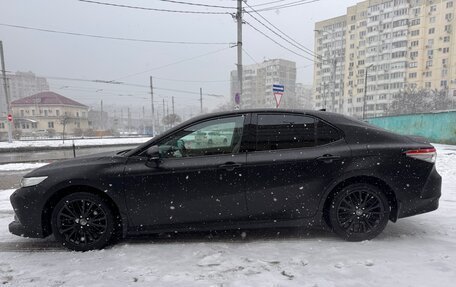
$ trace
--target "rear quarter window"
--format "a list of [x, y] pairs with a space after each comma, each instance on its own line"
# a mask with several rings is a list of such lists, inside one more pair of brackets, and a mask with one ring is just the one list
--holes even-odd
[[317, 120], [317, 145], [324, 145], [338, 140], [342, 137], [341, 136], [338, 130], [330, 125], [320, 120]]

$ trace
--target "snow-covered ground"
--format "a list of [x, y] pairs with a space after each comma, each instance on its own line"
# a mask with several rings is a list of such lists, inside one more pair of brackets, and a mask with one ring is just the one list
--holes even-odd
[[0, 171], [22, 171], [26, 170], [35, 169], [43, 166], [49, 164], [47, 163], [11, 163], [9, 164], [0, 164]]
[[[91, 139], [74, 139], [75, 146], [79, 147], [84, 146], [84, 147], [93, 146], [111, 145], [130, 144], [139, 144], [148, 141], [151, 137], [139, 137], [135, 138], [113, 138]], [[37, 147], [35, 148], [44, 147], [69, 147], [73, 145], [73, 140], [65, 140], [64, 144], [62, 140], [38, 140], [36, 141], [13, 141], [12, 143], [4, 142], [0, 142], [0, 150], [5, 149], [18, 148]]]
[[41, 240], [22, 238], [9, 234], [6, 227], [14, 215], [7, 198], [12, 190], [0, 191], [0, 282], [7, 286], [454, 286], [456, 279], [456, 146], [437, 145], [438, 151], [437, 168], [443, 179], [443, 191], [439, 209], [434, 212], [400, 220], [396, 223], [389, 223], [383, 234], [371, 241], [356, 243], [345, 242], [331, 234], [318, 231], [300, 230], [271, 230], [232, 232], [211, 236], [206, 233], [186, 234], [127, 240], [105, 250], [82, 253], [70, 252], [53, 242], [51, 238]]

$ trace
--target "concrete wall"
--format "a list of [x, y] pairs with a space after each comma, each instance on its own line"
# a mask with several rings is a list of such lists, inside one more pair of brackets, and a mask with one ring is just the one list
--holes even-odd
[[456, 111], [450, 111], [446, 112], [421, 114], [406, 115], [372, 118], [367, 120], [369, 123], [400, 134], [423, 136], [427, 138], [432, 142], [439, 143], [456, 144]]

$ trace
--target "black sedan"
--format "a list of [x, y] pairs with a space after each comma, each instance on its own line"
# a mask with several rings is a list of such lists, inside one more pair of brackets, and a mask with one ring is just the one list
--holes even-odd
[[15, 213], [15, 220], [8, 226], [11, 233], [22, 236], [42, 238], [53, 234], [57, 240], [70, 249], [81, 250], [99, 249], [116, 240], [131, 235], [183, 231], [278, 227], [319, 227], [331, 229], [342, 238], [351, 241], [369, 240], [381, 233], [388, 221], [437, 209], [441, 190], [441, 178], [435, 169], [436, 149], [424, 139], [399, 135], [380, 129], [346, 116], [325, 112], [271, 109], [267, 110], [247, 110], [206, 115], [189, 120], [132, 150], [115, 153], [94, 155], [53, 163], [33, 171], [23, 178], [21, 188], [12, 193], [11, 200]]

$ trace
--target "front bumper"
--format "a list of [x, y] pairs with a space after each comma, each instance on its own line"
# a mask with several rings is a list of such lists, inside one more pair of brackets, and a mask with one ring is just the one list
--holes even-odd
[[33, 187], [21, 188], [15, 191], [9, 198], [15, 213], [15, 220], [9, 224], [9, 231], [13, 234], [20, 236], [35, 238], [43, 238], [47, 236], [43, 231], [42, 219], [43, 199], [39, 192], [36, 190], [36, 186]]
[[45, 237], [42, 232], [41, 230], [35, 230], [32, 228], [26, 227], [23, 225], [18, 221], [14, 221], [9, 224], [9, 230], [12, 234], [24, 237], [35, 238], [41, 238]]
[[398, 202], [398, 218], [402, 218], [424, 213], [432, 211], [437, 209], [439, 205], [439, 199], [441, 195], [441, 191], [442, 179], [434, 166], [425, 183], [423, 187], [420, 192], [413, 197], [405, 198]]

